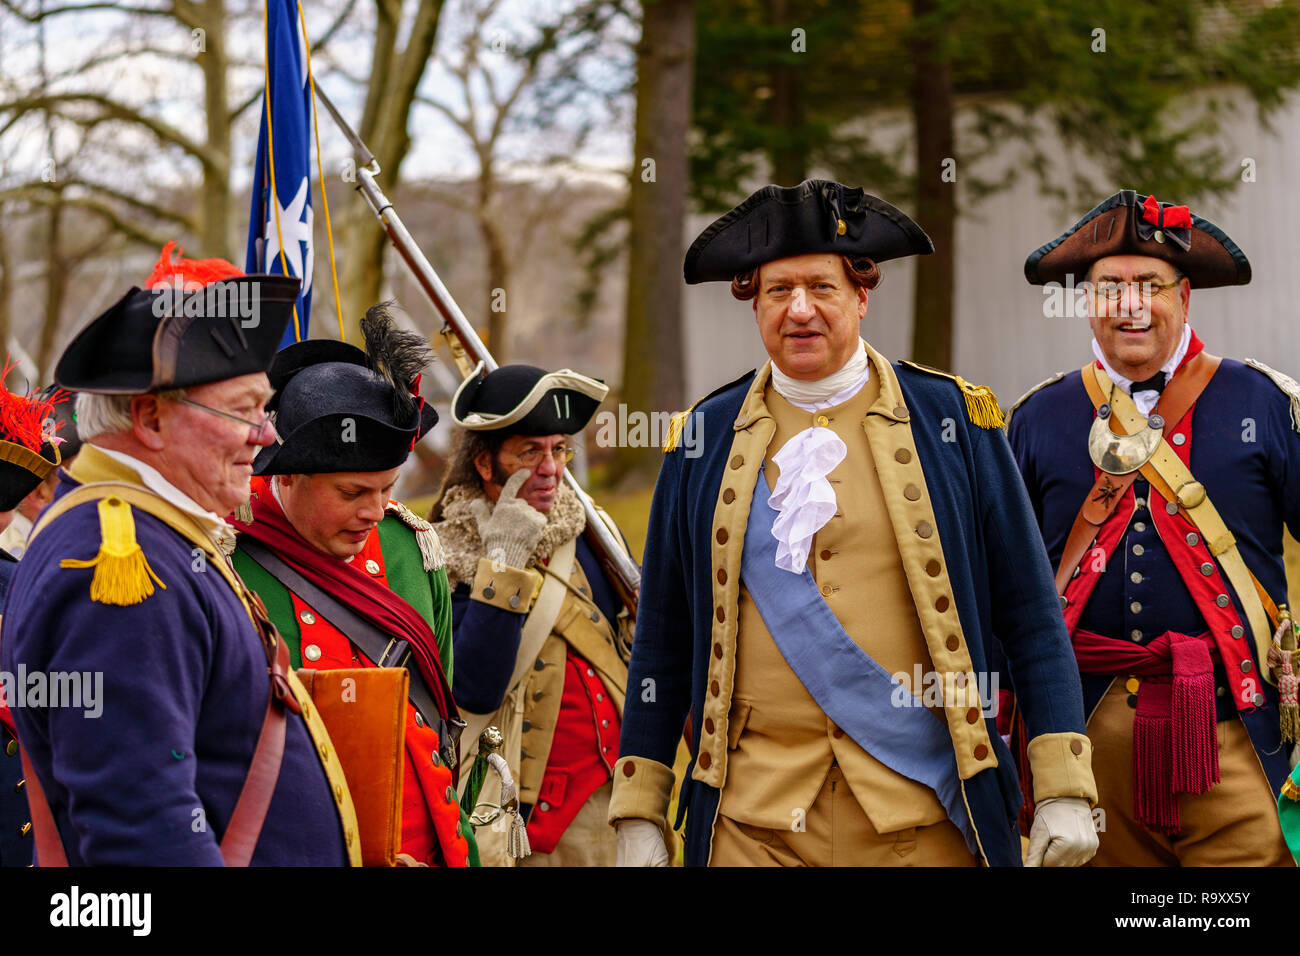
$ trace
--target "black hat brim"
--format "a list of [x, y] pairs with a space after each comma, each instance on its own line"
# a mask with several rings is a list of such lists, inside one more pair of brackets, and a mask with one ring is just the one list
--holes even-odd
[[603, 382], [566, 369], [550, 372], [528, 365], [506, 365], [484, 375], [481, 364], [460, 386], [452, 402], [453, 422], [464, 429], [480, 431], [504, 431], [512, 434], [531, 435], [574, 434], [585, 429], [609, 390]]
[[413, 444], [430, 431], [438, 421], [437, 411], [427, 401], [422, 408], [419, 428], [398, 428], [390, 423], [366, 416], [344, 412], [330, 413], [304, 423], [280, 442], [263, 448], [254, 461], [254, 474], [261, 476], [284, 474], [367, 473], [386, 471], [401, 466], [406, 460]]

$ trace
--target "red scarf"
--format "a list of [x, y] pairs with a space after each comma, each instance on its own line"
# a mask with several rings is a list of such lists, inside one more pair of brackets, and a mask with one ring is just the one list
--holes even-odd
[[407, 602], [398, 595], [349, 563], [325, 554], [308, 544], [286, 518], [274, 496], [268, 478], [253, 478], [252, 522], [247, 524], [230, 519], [237, 529], [272, 550], [289, 566], [391, 637], [407, 641], [443, 721], [458, 720], [459, 715], [440, 662], [436, 637], [427, 621]]

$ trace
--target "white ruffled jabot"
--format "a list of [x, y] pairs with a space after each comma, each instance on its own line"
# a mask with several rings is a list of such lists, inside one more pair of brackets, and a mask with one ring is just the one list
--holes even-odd
[[[800, 575], [805, 567], [814, 536], [836, 513], [838, 504], [828, 476], [847, 456], [847, 446], [831, 428], [811, 426], [794, 435], [772, 459], [781, 474], [767, 502], [778, 513], [771, 532], [778, 541], [776, 567]], [[793, 380], [772, 365], [772, 384], [777, 393], [797, 407], [812, 412], [839, 405], [853, 398], [870, 379], [870, 366], [864, 344], [860, 339], [858, 351], [840, 371], [815, 382]]]

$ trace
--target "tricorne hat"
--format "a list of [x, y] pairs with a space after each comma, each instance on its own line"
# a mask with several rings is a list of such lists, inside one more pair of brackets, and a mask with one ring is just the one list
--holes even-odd
[[453, 422], [463, 428], [475, 431], [499, 431], [524, 435], [574, 434], [585, 428], [609, 390], [603, 382], [567, 369], [550, 372], [534, 366], [520, 364], [506, 365], [486, 373], [484, 363], [480, 363], [458, 389], [452, 401]]
[[[66, 393], [57, 392], [41, 396], [19, 396], [0, 386], [0, 511], [11, 511], [60, 465], [62, 458], [59, 447], [64, 438], [50, 430], [56, 405], [67, 401]], [[0, 375], [0, 382], [8, 375], [12, 365], [6, 363]]]
[[276, 393], [267, 408], [274, 413], [279, 442], [261, 449], [253, 464], [257, 475], [388, 471], [403, 464], [416, 442], [436, 424], [439, 416], [418, 392], [421, 372], [433, 355], [422, 335], [396, 328], [385, 304], [371, 307], [360, 323], [367, 349], [332, 340], [309, 340], [289, 346], [278, 353], [268, 375]]
[[1082, 280], [1094, 262], [1105, 257], [1130, 254], [1148, 256], [1168, 261], [1198, 289], [1247, 284], [1251, 278], [1251, 267], [1244, 253], [1216, 224], [1190, 213], [1189, 208], [1158, 201], [1155, 197], [1124, 189], [1103, 201], [1060, 236], [1031, 253], [1025, 264], [1025, 276], [1032, 285]]
[[189, 387], [268, 370], [297, 300], [298, 278], [266, 275], [245, 276], [224, 260], [170, 260], [174, 243], [168, 242], [144, 290], [136, 286], [81, 331], [65, 349], [55, 368], [55, 382], [65, 389], [104, 394], [133, 394]]
[[728, 281], [773, 260], [810, 253], [831, 253], [852, 257], [868, 257], [876, 262], [933, 251], [933, 243], [919, 225], [895, 207], [859, 188], [850, 188], [833, 181], [807, 180], [794, 187], [765, 186], [706, 228], [690, 246], [684, 260], [684, 278], [689, 285], [710, 281]]

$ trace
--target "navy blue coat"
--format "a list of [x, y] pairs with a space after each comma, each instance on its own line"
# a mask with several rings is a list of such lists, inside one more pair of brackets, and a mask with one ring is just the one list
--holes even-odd
[[[26, 799], [24, 777], [17, 742], [5, 727], [0, 727], [0, 779], [0, 867], [26, 867], [33, 862], [33, 842], [30, 829], [30, 816]], [[0, 610], [3, 609], [9, 584], [17, 567], [17, 560], [0, 548]]]
[[[1031, 736], [1050, 733], [1083, 733], [1083, 710], [1079, 680], [1037, 526], [1003, 432], [971, 425], [962, 393], [951, 380], [895, 364], [943, 547], [947, 575], [976, 673], [988, 671], [989, 647], [999, 640], [1022, 692], [1022, 706]], [[672, 767], [688, 710], [697, 729], [704, 707], [714, 611], [711, 548], [712, 527], [735, 421], [754, 378], [753, 372], [696, 405], [699, 457], [688, 458], [684, 444], [665, 456], [653, 498], [619, 757], [641, 756]], [[986, 723], [998, 764], [965, 781], [966, 796], [989, 864], [1019, 866], [1022, 852], [1015, 821], [1023, 800], [1015, 766], [990, 717]], [[702, 866], [707, 862], [720, 791], [691, 778], [699, 750], [696, 732], [677, 822], [686, 814], [685, 864]], [[648, 681], [657, 689], [652, 702], [635, 691]]]
[[[1290, 400], [1266, 375], [1240, 362], [1225, 358], [1191, 410], [1190, 468], [1236, 540], [1242, 559], [1278, 605], [1286, 602], [1287, 585], [1282, 540], [1284, 522], [1294, 536], [1300, 533], [1300, 435], [1292, 424]], [[1008, 433], [1054, 568], [1059, 565], [1069, 531], [1096, 477], [1086, 441], [1096, 413], [1077, 370], [1030, 396], [1013, 415]], [[1110, 637], [1139, 636], [1143, 645], [1167, 631], [1196, 635], [1208, 629], [1152, 522], [1134, 518], [1101, 576], [1080, 618], [1079, 628]], [[1281, 747], [1276, 687], [1264, 684], [1265, 705], [1242, 712], [1242, 718], [1276, 793], [1289, 770], [1285, 750]], [[1229, 719], [1237, 712], [1220, 662], [1215, 673], [1217, 719]], [[1084, 675], [1085, 712], [1090, 715], [1112, 681], [1110, 676]], [[1150, 498], [1149, 484], [1139, 477], [1132, 491], [1137, 498]], [[1238, 614], [1245, 621], [1240, 599], [1224, 579]]]
[[[137, 539], [155, 573], [167, 585], [137, 605], [120, 607], [90, 601], [91, 569], [62, 569], [61, 559], [93, 559], [102, 541], [97, 510], [93, 503], [76, 507], [47, 526], [30, 546], [13, 579], [0, 635], [0, 665], [4, 670], [101, 672], [100, 715], [81, 707], [12, 707], [18, 732], [44, 788], [71, 865], [222, 865], [219, 844], [248, 770], [269, 697], [269, 679], [263, 646], [237, 597], [217, 570], [195, 571], [189, 542], [154, 517], [133, 509]], [[326, 776], [302, 718], [290, 715], [278, 783], [252, 860], [253, 865], [347, 865], [342, 829]], [[63, 472], [56, 500], [77, 485]]]

